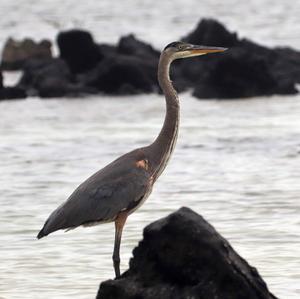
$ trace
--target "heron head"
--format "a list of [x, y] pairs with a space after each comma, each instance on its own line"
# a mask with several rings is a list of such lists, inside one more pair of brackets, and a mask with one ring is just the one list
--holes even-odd
[[219, 47], [214, 47], [198, 45], [195, 45], [183, 42], [177, 41], [178, 42], [173, 42], [167, 45], [164, 50], [166, 52], [170, 55], [173, 60], [182, 58], [186, 58], [196, 56], [204, 55], [209, 53], [213, 53], [222, 52], [226, 50], [227, 50], [227, 48]]

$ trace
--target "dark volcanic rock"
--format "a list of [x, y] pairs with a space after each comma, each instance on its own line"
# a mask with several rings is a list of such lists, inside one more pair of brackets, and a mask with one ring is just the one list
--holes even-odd
[[103, 56], [97, 44], [94, 43], [92, 35], [89, 32], [81, 30], [70, 30], [58, 34], [57, 41], [59, 48], [60, 54], [60, 58], [66, 61], [72, 73], [81, 73], [89, 70], [95, 67], [99, 63]]
[[150, 45], [146, 43], [135, 38], [136, 37], [132, 34], [120, 38], [117, 48], [117, 51], [122, 54], [135, 56], [151, 60], [155, 60], [156, 63], [159, 58], [160, 54], [160, 52], [156, 50]]
[[230, 48], [238, 45], [239, 41], [236, 33], [232, 33], [227, 30], [222, 24], [212, 19], [202, 19], [199, 23], [194, 31], [190, 33], [182, 39], [185, 41], [194, 44], [211, 46], [226, 47]]
[[0, 88], [0, 100], [4, 100], [19, 99], [23, 99], [27, 97], [25, 90], [21, 88], [17, 87], [2, 87], [4, 88]]
[[194, 95], [199, 98], [238, 98], [259, 96], [277, 94], [291, 94], [298, 93], [294, 85], [300, 82], [300, 53], [291, 49], [270, 49], [254, 43], [245, 39], [238, 39], [237, 35], [228, 31], [223, 25], [213, 20], [203, 20], [198, 24], [197, 28], [184, 39], [188, 42], [207, 45], [229, 47], [228, 51], [221, 54], [209, 55], [196, 59], [188, 59], [181, 62], [181, 73], [185, 80], [187, 86], [195, 88]]
[[27, 38], [22, 41], [16, 41], [10, 37], [4, 46], [2, 54], [2, 59], [1, 66], [3, 70], [15, 70], [22, 69], [27, 60], [32, 59], [48, 59], [52, 57], [51, 46], [52, 48], [51, 42], [47, 40], [43, 40], [37, 43], [31, 39]]
[[18, 99], [22, 99], [26, 98], [26, 93], [24, 89], [23, 88], [15, 87], [5, 87], [3, 84], [3, 78], [1, 70], [0, 73], [0, 100]]
[[220, 299], [277, 299], [269, 292], [267, 287], [255, 268], [251, 267], [246, 261], [237, 254], [226, 240], [216, 232], [214, 228], [199, 215], [187, 208], [181, 208], [180, 210], [147, 226], [144, 231], [144, 238], [134, 250], [129, 270], [122, 275], [120, 279], [103, 282], [100, 286], [97, 299], [176, 299]]
[[139, 58], [136, 63], [143, 69], [143, 73], [149, 78], [152, 83], [153, 87], [158, 88], [157, 75], [157, 71], [158, 63], [160, 55], [160, 52], [154, 49], [151, 45], [139, 40], [135, 38], [132, 34], [121, 38], [117, 47], [118, 53], [135, 57]]
[[116, 48], [103, 48], [103, 45], [98, 46], [103, 49], [103, 53], [106, 53], [105, 56], [95, 69], [86, 74], [82, 79], [85, 85], [91, 86], [104, 93], [121, 95], [128, 94], [147, 93], [152, 92], [158, 89], [157, 78], [157, 66], [160, 53], [156, 51], [149, 45], [136, 39], [132, 34], [121, 38]]
[[[72, 78], [71, 73], [66, 63], [60, 59], [54, 58], [52, 59], [41, 60], [39, 59], [29, 60], [24, 67], [24, 72], [18, 85], [26, 89], [29, 95], [36, 95], [48, 97], [58, 96], [62, 96], [66, 95], [68, 85]], [[44, 92], [45, 88], [47, 91], [47, 96]], [[49, 87], [51, 83], [52, 87]]]
[[249, 55], [249, 53], [246, 49], [234, 47], [230, 51], [230, 53], [225, 53], [222, 58], [213, 62], [214, 67], [205, 72], [198, 81], [195, 89], [193, 95], [200, 98], [240, 98], [260, 96], [276, 94], [291, 94], [298, 93], [294, 85], [296, 83], [289, 79], [277, 79], [268, 66], [266, 60], [254, 55]]
[[26, 89], [28, 95], [37, 95], [41, 97], [47, 98], [69, 96], [75, 96], [79, 94], [90, 93], [94, 92], [92, 89], [81, 85], [82, 84], [77, 83], [74, 77], [71, 73], [69, 68], [65, 61], [61, 59], [57, 58], [42, 60], [29, 60], [24, 67], [24, 73], [18, 85], [20, 87]]
[[[110, 94], [121, 95], [156, 92], [161, 92], [157, 80], [157, 69], [160, 53], [150, 45], [130, 35], [122, 37], [117, 45], [96, 44], [89, 32], [80, 30], [70, 30], [58, 34], [57, 40], [60, 52], [60, 59], [51, 58], [50, 42], [42, 42], [37, 45], [28, 40], [20, 43], [9, 40], [3, 54], [3, 63], [8, 67], [9, 63], [20, 65], [24, 68], [24, 74], [19, 86], [26, 89], [27, 95], [38, 95], [42, 97], [60, 97], [68, 95], [74, 96], [99, 92]], [[279, 94], [292, 94], [297, 93], [296, 84], [300, 82], [300, 52], [287, 48], [280, 48], [270, 49], [254, 43], [246, 39], [239, 39], [236, 33], [229, 32], [223, 25], [214, 20], [204, 19], [198, 25], [195, 30], [182, 39], [188, 42], [203, 45], [229, 47], [228, 52], [187, 59], [178, 60], [173, 63], [171, 69], [171, 77], [178, 92], [191, 88], [194, 95], [199, 98], [213, 98], [220, 99], [252, 97]]]
[[278, 55], [279, 59], [275, 59], [273, 66], [273, 70], [276, 76], [280, 79], [284, 80], [289, 78], [293, 78], [297, 83], [300, 83], [300, 51], [296, 51], [290, 48], [285, 48], [281, 47], [283, 48], [275, 48], [274, 50], [277, 55]]
[[127, 94], [148, 93], [153, 91], [154, 82], [153, 82], [151, 70], [148, 72], [151, 67], [141, 59], [137, 57], [125, 55], [118, 55], [104, 59], [96, 68], [96, 69], [91, 72], [86, 82], [87, 85], [96, 88], [103, 93], [122, 95]]
[[3, 88], [3, 76], [1, 70], [0, 71], [0, 89]]

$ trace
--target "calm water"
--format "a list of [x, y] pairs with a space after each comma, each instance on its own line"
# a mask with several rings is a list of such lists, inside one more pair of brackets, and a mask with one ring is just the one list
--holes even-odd
[[[67, 233], [59, 232], [39, 241], [34, 238], [50, 212], [66, 199], [76, 186], [94, 172], [121, 154], [152, 141], [160, 129], [164, 114], [163, 96], [145, 96], [114, 98], [100, 96], [83, 100], [69, 99], [43, 101], [36, 99], [0, 103], [0, 297], [7, 299], [74, 298], [89, 299], [95, 296], [100, 282], [113, 277], [111, 257], [113, 245], [113, 224], [71, 231]], [[156, 185], [151, 197], [137, 212], [130, 217], [124, 232], [122, 248], [122, 270], [126, 270], [132, 250], [141, 238], [143, 226], [185, 205], [192, 208], [212, 223], [232, 244], [239, 253], [258, 269], [273, 292], [281, 298], [295, 299], [300, 297], [300, 203], [299, 199], [300, 157], [300, 97], [276, 97], [237, 101], [198, 101], [187, 93], [181, 95], [182, 119], [178, 144], [170, 164]], [[269, 45], [285, 44], [300, 48], [300, 1], [255, 0], [241, 4], [238, 0], [212, 1], [172, 1], [157, 5], [150, 1], [131, 0], [112, 5], [111, 1], [87, 0], [76, 4], [71, 0], [8, 1], [0, 0], [0, 45], [10, 35], [54, 38], [58, 30], [75, 27], [90, 28], [99, 41], [115, 42], [120, 35], [132, 32], [159, 47], [185, 34], [192, 29], [202, 16], [213, 16], [225, 22], [231, 28], [246, 36]]]
[[[34, 238], [48, 214], [68, 196], [77, 185], [95, 171], [119, 155], [133, 148], [149, 143], [159, 131], [163, 116], [163, 97], [153, 95], [130, 98], [92, 98], [84, 100], [58, 100], [44, 101], [33, 99], [26, 101], [0, 103], [1, 168], [0, 177], [1, 194], [0, 257], [0, 294], [5, 298], [93, 298], [100, 281], [113, 277], [111, 258], [113, 243], [113, 223], [91, 228], [80, 228], [67, 233], [59, 232], [39, 241]], [[133, 248], [140, 240], [143, 227], [155, 219], [164, 216], [182, 206], [189, 206], [209, 220], [233, 245], [238, 252], [259, 269], [272, 291], [283, 298], [299, 298], [300, 260], [300, 204], [299, 200], [300, 154], [300, 97], [263, 99], [221, 102], [196, 100], [188, 94], [182, 94], [182, 123], [177, 148], [169, 166], [155, 187], [152, 195], [140, 210], [130, 217], [124, 233], [122, 252], [122, 270], [126, 269]]]

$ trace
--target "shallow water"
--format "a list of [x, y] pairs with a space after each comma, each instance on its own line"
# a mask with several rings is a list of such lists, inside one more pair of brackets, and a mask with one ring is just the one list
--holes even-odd
[[[100, 282], [113, 277], [111, 257], [113, 245], [113, 223], [86, 229], [80, 228], [67, 233], [59, 232], [39, 241], [34, 238], [50, 212], [63, 202], [80, 182], [121, 154], [152, 141], [160, 129], [164, 111], [163, 97], [155, 95], [131, 97], [95, 97], [82, 100], [78, 99], [44, 100], [33, 99], [0, 103], [0, 257], [0, 297], [7, 299], [71, 298], [89, 299], [95, 296]], [[300, 132], [300, 97], [276, 97], [237, 101], [197, 101], [188, 94], [182, 94], [182, 120], [177, 147], [170, 164], [155, 186], [152, 195], [143, 206], [130, 217], [125, 229], [122, 246], [122, 270], [126, 270], [132, 250], [141, 238], [143, 227], [154, 220], [164, 216], [184, 205], [192, 208], [213, 224], [244, 258], [257, 268], [274, 294], [281, 298], [298, 299], [300, 295], [300, 216], [299, 188]], [[78, 27], [91, 30], [98, 41], [116, 42], [120, 36], [132, 32], [159, 48], [192, 30], [201, 17], [215, 17], [240, 34], [267, 45], [289, 45], [300, 49], [300, 1], [256, 0], [245, 2], [235, 0], [217, 1], [175, 0], [153, 5], [153, 1], [128, 0], [119, 2], [88, 0], [74, 4], [73, 0], [26, 0], [2, 1], [0, 3], [0, 45], [11, 35], [15, 37], [54, 38], [59, 30]], [[14, 76], [5, 78], [8, 83]]]
[[[159, 131], [163, 117], [163, 96], [152, 95], [120, 98], [99, 97], [82, 100], [51, 100], [47, 101], [32, 99], [21, 101], [0, 103], [0, 168], [1, 204], [0, 247], [0, 295], [5, 298], [93, 298], [101, 281], [113, 277], [111, 257], [113, 245], [113, 224], [105, 224], [97, 227], [77, 229], [67, 233], [59, 232], [39, 241], [34, 238], [51, 211], [64, 200], [80, 182], [119, 155], [136, 147], [150, 143]], [[300, 212], [299, 193], [300, 133], [299, 129], [300, 97], [277, 97], [238, 101], [199, 101], [186, 94], [182, 94], [182, 119], [178, 144], [170, 164], [157, 183], [151, 196], [143, 206], [130, 217], [125, 229], [122, 247], [122, 270], [126, 270], [132, 250], [141, 238], [143, 227], [154, 220], [166, 215], [182, 206], [189, 206], [209, 220], [232, 244], [239, 253], [258, 269], [274, 293], [281, 298], [299, 298], [300, 260]]]

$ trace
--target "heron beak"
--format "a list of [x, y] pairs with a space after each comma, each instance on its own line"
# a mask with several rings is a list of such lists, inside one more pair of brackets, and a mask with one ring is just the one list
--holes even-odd
[[188, 51], [190, 52], [191, 56], [206, 55], [204, 54], [213, 53], [223, 52], [227, 50], [227, 48], [220, 47], [216, 47], [202, 46], [193, 45]]

